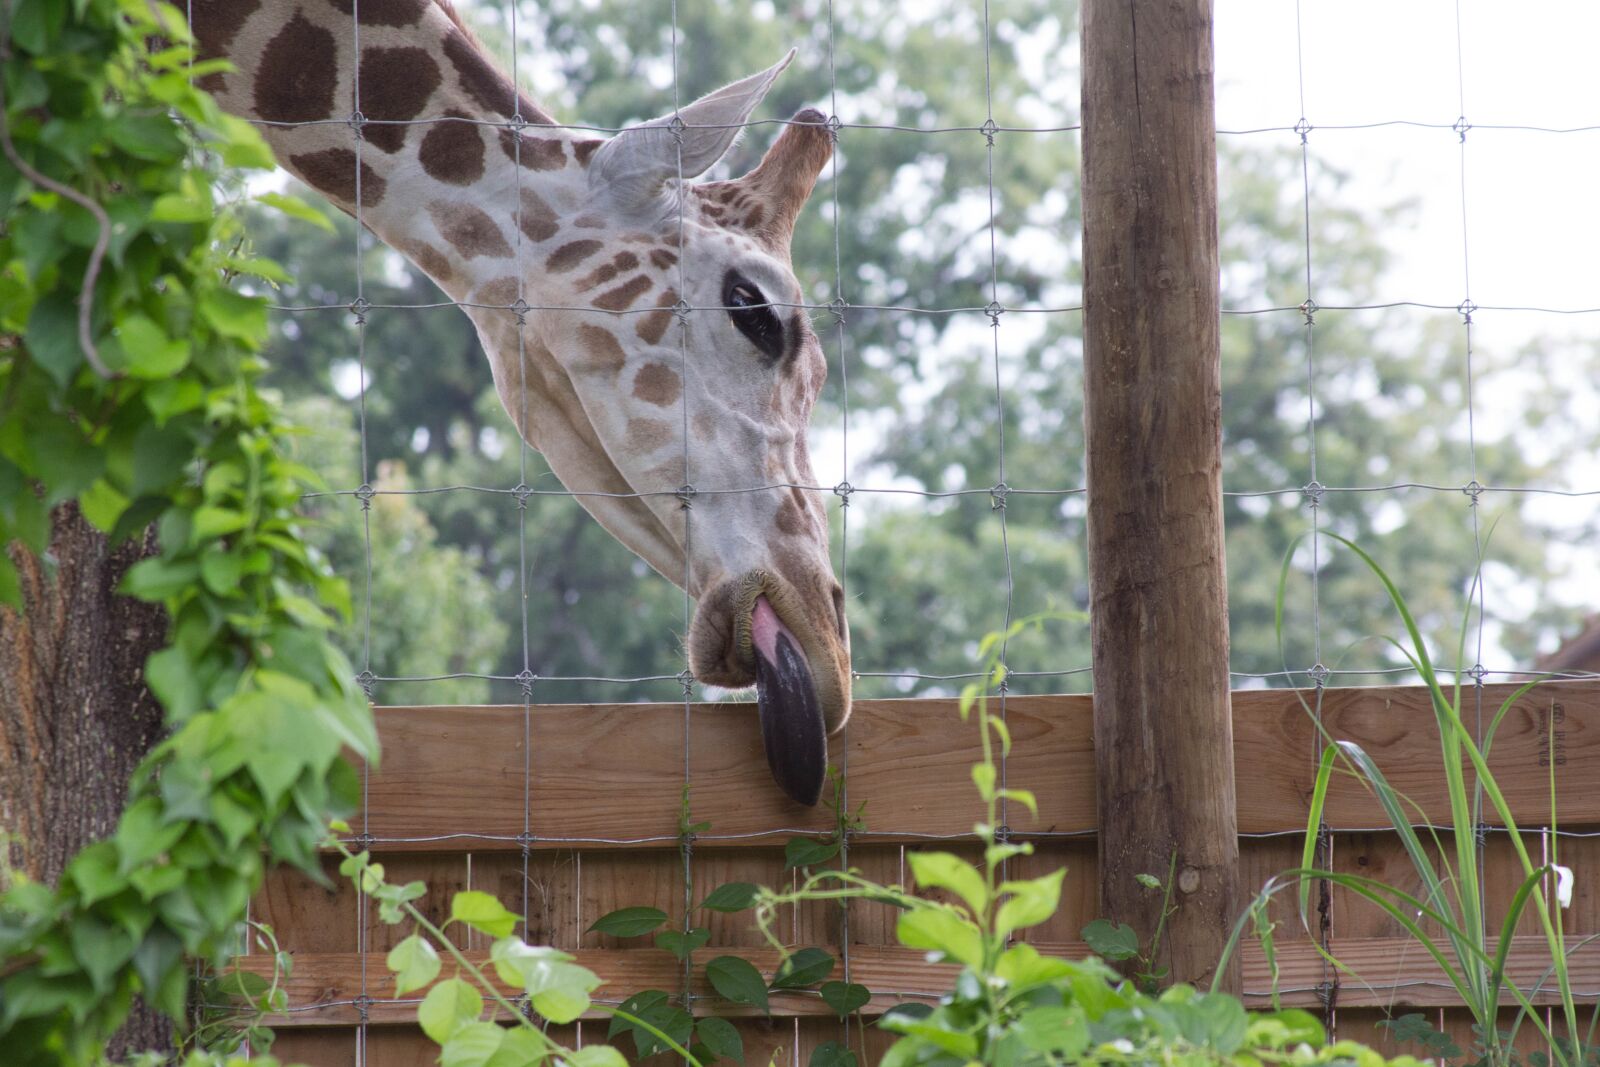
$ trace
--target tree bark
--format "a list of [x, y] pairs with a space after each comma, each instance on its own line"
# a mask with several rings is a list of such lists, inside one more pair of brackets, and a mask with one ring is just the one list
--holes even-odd
[[[0, 870], [0, 885], [9, 880], [11, 869], [53, 886], [69, 860], [83, 847], [112, 833], [123, 809], [131, 773], [162, 735], [162, 708], [143, 683], [144, 660], [165, 643], [166, 614], [158, 607], [116, 595], [115, 590], [129, 566], [154, 552], [154, 533], [115, 548], [83, 519], [74, 504], [54, 509], [49, 551], [43, 560], [16, 544], [8, 548], [20, 574], [24, 612], [0, 607], [0, 829], [8, 846], [9, 870]], [[172, 1023], [139, 1001], [109, 1050], [114, 1060], [133, 1050], [172, 1048]]]
[[[1211, 1], [1207, 0], [1085, 0], [1082, 11], [1085, 410], [1101, 902], [1104, 917], [1132, 924], [1146, 945], [1158, 926], [1164, 895], [1137, 883], [1140, 873], [1164, 879], [1177, 856], [1167, 941], [1160, 955], [1175, 981], [1210, 981], [1238, 912], [1238, 855], [1229, 690], [1227, 593], [1222, 529], [1219, 286]], [[1224, 976], [1223, 988], [1238, 990], [1237, 959]]]

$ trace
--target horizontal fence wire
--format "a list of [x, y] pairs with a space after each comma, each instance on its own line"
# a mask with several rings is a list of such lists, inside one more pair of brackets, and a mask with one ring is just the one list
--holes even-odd
[[[360, 681], [371, 696], [376, 688], [472, 679], [521, 686], [525, 719], [525, 755], [539, 742], [532, 732], [531, 709], [541, 688], [555, 682], [601, 688], [612, 686], [650, 684], [681, 687], [684, 715], [684, 786], [687, 796], [693, 796], [688, 762], [692, 736], [691, 700], [696, 684], [688, 671], [631, 675], [622, 673], [540, 674], [529, 650], [528, 537], [525, 515], [529, 498], [567, 497], [571, 498], [658, 499], [684, 496], [684, 485], [626, 492], [571, 491], [565, 488], [534, 488], [527, 483], [529, 445], [519, 438], [522, 477], [516, 486], [448, 484], [390, 489], [372, 484], [365, 395], [371, 378], [366, 341], [369, 318], [391, 312], [462, 310], [499, 310], [521, 317], [531, 314], [594, 314], [588, 307], [528, 303], [521, 291], [523, 279], [519, 273], [519, 299], [507, 304], [441, 300], [418, 303], [373, 303], [366, 298], [361, 265], [365, 254], [360, 193], [363, 128], [383, 126], [429, 126], [441, 123], [465, 123], [519, 133], [534, 129], [611, 136], [624, 128], [576, 123], [529, 123], [521, 115], [502, 121], [439, 115], [403, 120], [379, 120], [362, 117], [359, 70], [354, 72], [354, 114], [353, 118], [287, 122], [254, 120], [259, 127], [349, 126], [355, 154], [356, 224], [354, 301], [343, 302], [270, 304], [273, 313], [292, 316], [331, 312], [353, 316], [360, 381], [354, 400], [360, 437], [360, 484], [304, 494], [305, 502], [353, 498], [362, 509], [363, 539]], [[839, 482], [832, 484], [806, 484], [784, 481], [769, 481], [743, 487], [694, 489], [694, 495], [718, 496], [798, 490], [834, 496], [843, 518], [840, 582], [850, 588], [850, 503], [857, 495], [931, 502], [988, 497], [1000, 529], [1004, 563], [1005, 623], [1011, 620], [1017, 583], [1010, 544], [1006, 536], [1007, 502], [1010, 498], [1037, 498], [1059, 502], [1087, 495], [1084, 485], [1036, 486], [1008, 484], [1005, 465], [1004, 418], [1005, 393], [1002, 384], [1002, 317], [1082, 315], [1081, 303], [1003, 303], [1001, 297], [996, 222], [999, 209], [993, 164], [996, 145], [1007, 139], [1079, 134], [1082, 128], [1075, 120], [1045, 125], [1004, 125], [995, 120], [989, 64], [991, 46], [989, 1], [983, 1], [986, 122], [979, 124], [906, 124], [847, 121], [839, 116], [833, 5], [828, 3], [827, 59], [830, 76], [830, 114], [826, 123], [837, 145], [841, 137], [853, 135], [981, 136], [985, 138], [989, 220], [983, 236], [988, 241], [989, 269], [986, 281], [992, 300], [984, 305], [921, 306], [916, 304], [855, 302], [848, 299], [845, 266], [839, 256], [842, 221], [838, 198], [838, 152], [833, 157], [832, 216], [835, 256], [832, 299], [829, 303], [773, 302], [766, 306], [808, 313], [835, 326], [834, 354], [845, 384], [841, 403], [843, 452]], [[465, 671], [431, 674], [379, 670], [373, 659], [373, 537], [370, 512], [374, 499], [385, 497], [430, 497], [444, 493], [511, 498], [517, 507], [519, 524], [522, 670], [517, 674]], [[991, 328], [995, 385], [993, 410], [998, 460], [995, 481], [988, 485], [946, 489], [851, 483], [849, 359], [845, 327], [847, 317], [859, 313], [929, 317], [985, 316]], [[1474, 124], [1466, 121], [1464, 65], [1458, 52], [1457, 75], [1461, 82], [1461, 114], [1447, 119], [1386, 118], [1366, 122], [1315, 124], [1306, 117], [1304, 60], [1296, 0], [1296, 47], [1298, 61], [1300, 117], [1292, 124], [1216, 130], [1219, 137], [1254, 138], [1283, 135], [1285, 143], [1299, 148], [1304, 190], [1304, 300], [1299, 303], [1222, 307], [1219, 314], [1229, 317], [1284, 316], [1303, 326], [1307, 353], [1306, 377], [1308, 466], [1305, 481], [1274, 487], [1224, 491], [1231, 499], [1298, 499], [1312, 528], [1312, 551], [1318, 559], [1311, 569], [1315, 661], [1303, 668], [1274, 671], [1230, 671], [1232, 679], [1243, 685], [1275, 683], [1300, 685], [1320, 690], [1342, 678], [1382, 676], [1400, 678], [1413, 674], [1411, 668], [1385, 665], [1349, 668], [1327, 666], [1321, 661], [1322, 621], [1318, 597], [1322, 527], [1320, 513], [1327, 499], [1343, 494], [1394, 494], [1404, 492], [1465, 495], [1475, 535], [1481, 502], [1496, 495], [1577, 499], [1600, 497], [1600, 487], [1575, 489], [1550, 486], [1484, 484], [1477, 471], [1475, 439], [1469, 441], [1470, 467], [1459, 482], [1400, 480], [1364, 485], [1323, 485], [1318, 480], [1316, 451], [1319, 371], [1314, 340], [1318, 317], [1402, 309], [1444, 313], [1457, 318], [1467, 331], [1467, 415], [1473, 417], [1473, 399], [1470, 384], [1472, 352], [1471, 333], [1475, 321], [1486, 315], [1535, 315], [1567, 317], [1600, 314], [1600, 306], [1565, 307], [1475, 302], [1468, 284], [1463, 284], [1462, 300], [1453, 304], [1400, 298], [1363, 303], [1322, 304], [1314, 298], [1315, 264], [1311, 221], [1315, 210], [1310, 173], [1313, 146], [1324, 135], [1389, 128], [1407, 128], [1431, 134], [1442, 133], [1460, 139], [1463, 208], [1462, 233], [1464, 269], [1466, 258], [1466, 220], [1465, 209], [1468, 133], [1475, 143], [1501, 133], [1533, 133], [1552, 136], [1581, 136], [1600, 132], [1600, 124], [1562, 127], [1514, 123]], [[814, 829], [791, 827], [741, 834], [719, 834], [711, 830], [694, 834], [629, 837], [555, 837], [531, 834], [526, 823], [522, 835], [459, 833], [425, 836], [382, 836], [371, 834], [364, 802], [361, 832], [348, 840], [362, 847], [400, 847], [444, 841], [518, 843], [524, 845], [524, 915], [528, 915], [526, 848], [535, 843], [601, 848], [658, 844], [682, 849], [685, 877], [685, 922], [687, 918], [693, 845], [814, 835]], [[678, 227], [682, 249], [682, 134], [695, 129], [781, 130], [800, 123], [785, 119], [753, 119], [733, 127], [687, 123], [679, 113], [679, 29], [677, 0], [670, 0], [675, 134], [680, 149]], [[1472, 590], [1478, 602], [1478, 660], [1465, 673], [1479, 692], [1487, 679], [1567, 679], [1600, 677], [1600, 673], [1586, 670], [1540, 670], [1517, 666], [1490, 666], [1482, 663], [1483, 619], [1481, 585]], [[366, 1005], [372, 1004], [366, 971], [367, 917], [364, 898], [358, 906], [358, 950], [362, 953], [361, 994], [356, 998], [309, 1005], [290, 1005], [287, 1015], [345, 1007], [361, 1009], [357, 1063], [366, 1063]], [[939, 673], [879, 665], [851, 671], [855, 679], [889, 679], [931, 683], [966, 683], [984, 680], [984, 672]], [[845, 826], [842, 832], [844, 855], [852, 845], [889, 841], [965, 841], [970, 835], [943, 835]], [[1087, 666], [1025, 668], [1007, 663], [1007, 676], [1016, 679], [1054, 679], [1087, 678], [1093, 671]], [[686, 334], [688, 315], [731, 311], [720, 305], [683, 305], [677, 308], [684, 382], [689, 382], [691, 369]], [[1010, 831], [1019, 840], [1045, 841], [1093, 838], [1093, 831]], [[513, 83], [520, 81], [518, 67], [521, 48], [516, 3], [509, 6]], [[913, 989], [893, 990], [874, 989], [876, 993], [911, 999], [937, 999], [945, 991]], [[1559, 829], [1535, 831], [1573, 840], [1600, 836], [1600, 830]], [[1336, 987], [1337, 977], [1329, 973], [1320, 985], [1281, 990], [1285, 992], [1323, 992]], [[848, 910], [840, 930], [847, 981], [850, 972]], [[684, 392], [684, 462], [686, 477], [690, 468], [687, 396]], [[359, 53], [361, 1], [351, 4], [352, 31]], [[1299, 838], [1303, 832], [1240, 834], [1243, 839]], [[687, 971], [680, 997], [687, 1006], [704, 997], [689, 989]], [[1381, 833], [1393, 829], [1387, 825], [1360, 829], [1340, 828], [1332, 833]], [[1447, 986], [1444, 981], [1405, 982], [1395, 988]], [[524, 765], [525, 801], [530, 794], [532, 775], [531, 764]], [[679, 640], [672, 634], [662, 634], [664, 644], [677, 650]], [[692, 536], [692, 511], [685, 511], [685, 537]], [[694, 607], [686, 592], [684, 607], [685, 626]], [[623, 316], [653, 313], [651, 308], [620, 311]], [[1487, 836], [1509, 832], [1500, 827], [1481, 827]], [[680, 293], [688, 290], [680, 283], [689, 265], [679, 260]], [[1326, 926], [1320, 933], [1325, 945], [1334, 932]], [[523, 168], [514, 164], [520, 195]], [[364, 772], [362, 781], [364, 801], [370, 776]], [[1450, 829], [1418, 822], [1417, 829]], [[420, 998], [402, 998], [398, 1003], [420, 1003]], [[512, 204], [511, 213], [520, 216], [521, 204]], [[518, 225], [518, 260], [521, 256], [521, 229]], [[1600, 989], [1577, 994], [1600, 997]], [[1003, 715], [1005, 686], [999, 692]], [[510, 138], [520, 153], [520, 138]], [[600, 1003], [618, 1003], [601, 997]]]

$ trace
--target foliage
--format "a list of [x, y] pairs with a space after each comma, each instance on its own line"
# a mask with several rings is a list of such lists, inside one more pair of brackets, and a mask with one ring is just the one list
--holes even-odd
[[[182, 1022], [194, 958], [216, 964], [237, 950], [248, 901], [269, 862], [290, 862], [312, 871], [329, 812], [352, 807], [359, 783], [340, 751], [376, 756], [372, 719], [345, 658], [327, 643], [326, 630], [347, 608], [348, 591], [307, 552], [295, 509], [312, 480], [280, 446], [289, 428], [275, 399], [260, 387], [266, 303], [233, 287], [241, 276], [268, 283], [282, 272], [246, 252], [239, 221], [216, 200], [218, 168], [268, 168], [272, 157], [250, 126], [223, 114], [192, 82], [214, 65], [191, 65], [183, 14], [174, 7], [135, 0], [25, 0], [6, 6], [3, 127], [7, 164], [0, 168], [0, 387], [0, 542], [44, 554], [51, 508], [73, 501], [92, 525], [119, 541], [154, 525], [160, 549], [128, 572], [122, 593], [165, 606], [170, 642], [146, 664], [145, 680], [165, 708], [169, 732], [138, 769], [116, 832], [73, 858], [55, 889], [14, 877], [0, 900], [0, 1044], [9, 1065], [94, 1063], [137, 995]], [[0, 602], [21, 606], [14, 565], [0, 554]], [[79, 296], [89, 341], [79, 340]]]
[[[1330, 533], [1377, 578], [1404, 626], [1405, 642], [1389, 640], [1421, 677], [1428, 690], [1440, 741], [1441, 775], [1449, 800], [1448, 841], [1442, 839], [1428, 814], [1394, 789], [1370, 754], [1353, 742], [1327, 738], [1313, 792], [1301, 868], [1288, 876], [1297, 883], [1300, 918], [1307, 923], [1311, 885], [1324, 879], [1379, 907], [1426, 950], [1475, 1019], [1480, 1055], [1491, 1063], [1511, 1063], [1516, 1032], [1526, 1021], [1550, 1046], [1556, 1063], [1580, 1065], [1596, 1056], [1590, 1039], [1576, 1040], [1581, 1031], [1569, 975], [1568, 956], [1575, 948], [1564, 941], [1561, 909], [1550, 905], [1550, 883], [1558, 868], [1557, 835], [1548, 835], [1550, 859], [1537, 861], [1543, 842], [1537, 840], [1532, 853], [1487, 762], [1497, 730], [1511, 708], [1539, 683], [1537, 679], [1514, 690], [1495, 711], [1479, 741], [1463, 720], [1463, 684], [1467, 674], [1465, 652], [1478, 582], [1470, 588], [1455, 650], [1456, 668], [1444, 673], [1437, 668], [1409, 604], [1385, 569], [1362, 546]], [[1420, 896], [1370, 877], [1313, 869], [1327, 791], [1336, 768], [1360, 780], [1379, 801], [1419, 879]], [[1531, 904], [1551, 962], [1540, 986], [1552, 981], [1559, 993], [1559, 1015], [1566, 1037], [1554, 1032], [1523, 990], [1505, 975], [1514, 932]], [[1484, 799], [1511, 844], [1522, 881], [1510, 901], [1497, 936], [1491, 939], [1480, 878], [1486, 844], [1476, 831], [1485, 821]], [[1433, 1055], [1461, 1055], [1434, 1030], [1403, 1021], [1396, 1034], [1420, 1040]], [[1510, 1032], [1499, 1029], [1498, 1010], [1504, 998], [1520, 1008]], [[1551, 760], [1549, 828], [1556, 829], [1554, 766]], [[1465, 763], [1471, 765], [1475, 782], [1468, 779]], [[1328, 962], [1345, 969], [1331, 954]], [[1280, 579], [1280, 605], [1286, 594]]]

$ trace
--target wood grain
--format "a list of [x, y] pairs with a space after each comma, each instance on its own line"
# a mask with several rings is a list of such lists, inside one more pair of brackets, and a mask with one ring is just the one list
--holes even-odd
[[[392, 849], [447, 851], [520, 850], [525, 817], [535, 849], [570, 849], [598, 841], [670, 847], [676, 838], [683, 777], [683, 707], [677, 704], [540, 706], [530, 710], [531, 777], [524, 789], [523, 707], [414, 707], [377, 709], [385, 760], [370, 782], [370, 832]], [[860, 701], [848, 729], [850, 795], [868, 803], [869, 840], [913, 841], [920, 835], [966, 836], [980, 811], [966, 780], [979, 751], [974, 727], [960, 722], [953, 699]], [[1549, 821], [1548, 723], [1558, 717], [1555, 783], [1562, 826], [1600, 825], [1600, 791], [1585, 787], [1600, 775], [1600, 681], [1548, 682], [1516, 702], [1493, 743], [1491, 763], [1517, 819], [1528, 826]], [[712, 823], [696, 849], [779, 845], [794, 831], [828, 832], [829, 813], [792, 805], [771, 785], [759, 747], [753, 706], [738, 704], [695, 705], [691, 719], [690, 797], [694, 818]], [[1245, 835], [1301, 830], [1314, 777], [1318, 727], [1300, 700], [1317, 694], [1283, 690], [1246, 690], [1232, 695], [1239, 829]], [[1013, 819], [1017, 835], [1094, 831], [1097, 825], [1090, 697], [1018, 696], [1008, 699], [1008, 719], [1017, 743], [1006, 768], [1009, 784], [1036, 792], [1041, 817]], [[1447, 817], [1436, 730], [1427, 691], [1418, 686], [1324, 690], [1319, 717], [1331, 737], [1358, 742], [1375, 758], [1392, 783], [1434, 821]], [[1326, 821], [1336, 831], [1385, 827], [1382, 810], [1359, 782], [1340, 774], [1329, 791]], [[1483, 694], [1491, 712], [1515, 687], [1489, 684]]]
[[[1342, 1008], [1443, 1007], [1458, 1004], [1452, 987], [1419, 945], [1405, 938], [1335, 939], [1331, 950], [1347, 970], [1338, 976], [1338, 1003]], [[353, 953], [301, 954], [285, 986], [291, 1012], [273, 1018], [269, 1025], [287, 1027], [354, 1025], [359, 1013], [351, 1002], [361, 993], [360, 956]], [[894, 1004], [909, 1001], [929, 1002], [954, 980], [955, 967], [924, 962], [924, 953], [895, 946], [855, 946], [851, 952], [852, 979], [875, 991], [863, 1013], [876, 1016]], [[589, 949], [578, 952], [578, 960], [607, 982], [598, 995], [611, 1004], [641, 989], [656, 988], [676, 992], [681, 986], [682, 969], [667, 953], [650, 950]], [[1283, 1005], [1315, 1008], [1320, 1004], [1319, 989], [1328, 978], [1322, 959], [1308, 942], [1278, 944], [1278, 986]], [[1555, 990], [1537, 986], [1549, 962], [1542, 938], [1517, 937], [1510, 952], [1507, 974], [1537, 1004], [1555, 1003]], [[367, 970], [368, 1020], [382, 1025], [413, 1020], [420, 992], [400, 1001], [391, 999], [393, 984], [380, 959], [371, 958]], [[1600, 1003], [1600, 941], [1587, 944], [1571, 937], [1570, 978], [1580, 1002]], [[1246, 1006], [1260, 1009], [1269, 1006], [1272, 978], [1258, 945], [1248, 945], [1241, 956]], [[772, 996], [773, 1016], [828, 1017], [829, 1011], [814, 994], [782, 993]], [[715, 996], [697, 966], [694, 994], [699, 1012], [735, 1018], [759, 1015], [752, 1009], [730, 1004]], [[1083, 959], [1088, 949], [1079, 941], [1036, 943], [1042, 953]], [[738, 951], [770, 976], [778, 963], [775, 949], [745, 947]], [[265, 957], [242, 957], [240, 968], [263, 974], [271, 965]], [[700, 963], [718, 953], [713, 947], [696, 954]], [[604, 1008], [595, 1008], [585, 1018], [606, 1018]], [[486, 952], [467, 953], [476, 963], [485, 960]]]

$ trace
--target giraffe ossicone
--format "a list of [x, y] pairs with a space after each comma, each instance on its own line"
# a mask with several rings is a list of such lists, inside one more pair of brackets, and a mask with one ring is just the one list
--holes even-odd
[[789, 258], [794, 223], [833, 150], [833, 128], [819, 111], [804, 109], [788, 122], [756, 168], [737, 180], [690, 183], [719, 161], [793, 56], [662, 116], [603, 139], [556, 124], [489, 60], [445, 0], [191, 0], [201, 55], [229, 59], [235, 69], [204, 79], [226, 110], [257, 121], [281, 163], [430, 276], [473, 319], [507, 415], [576, 499], [615, 537], [698, 602], [686, 641], [692, 674], [709, 685], [759, 688], [760, 734], [774, 777], [792, 800], [814, 805], [826, 775], [826, 735], [843, 727], [851, 705], [850, 645], [842, 592], [831, 567], [826, 513], [807, 449], [806, 431], [827, 367]]

